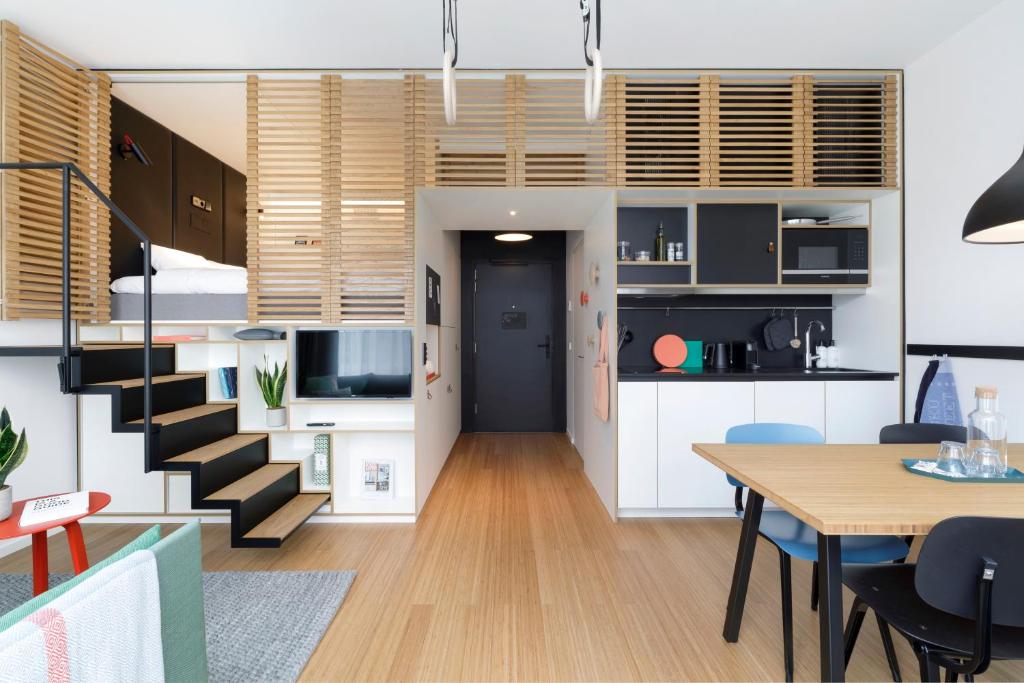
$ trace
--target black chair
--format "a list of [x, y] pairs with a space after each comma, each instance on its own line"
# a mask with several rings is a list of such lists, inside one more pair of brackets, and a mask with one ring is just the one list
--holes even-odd
[[954, 441], [962, 443], [966, 441], [966, 428], [960, 426], [924, 423], [909, 423], [905, 424], [894, 424], [883, 427], [879, 435], [879, 443], [884, 444], [924, 444], [933, 443], [937, 444], [943, 441]]
[[873, 609], [878, 617], [908, 639], [918, 659], [922, 681], [939, 681], [939, 668], [946, 669], [946, 681], [956, 681], [961, 674], [969, 681], [986, 671], [992, 659], [1024, 659], [1024, 519], [961, 517], [948, 519], [936, 525], [923, 543], [917, 564], [898, 564], [863, 566], [843, 565], [844, 583], [856, 596], [846, 628], [845, 653], [848, 664], [866, 609]]

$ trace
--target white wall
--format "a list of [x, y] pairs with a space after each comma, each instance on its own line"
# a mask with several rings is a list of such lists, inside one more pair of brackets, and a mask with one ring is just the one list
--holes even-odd
[[[416, 447], [416, 513], [421, 510], [461, 430], [461, 358], [458, 345], [461, 333], [460, 270], [460, 244], [458, 232], [443, 230], [424, 201], [416, 201], [415, 269], [416, 348], [414, 352]], [[441, 278], [441, 318], [439, 366], [441, 377], [427, 386], [422, 361], [422, 343], [426, 340], [425, 305], [425, 269], [428, 264]]]
[[[15, 499], [20, 499], [76, 490], [78, 486], [77, 468], [76, 403], [74, 396], [60, 394], [56, 357], [36, 358], [0, 358], [0, 406], [6, 406], [15, 428], [25, 428], [29, 446], [29, 453], [24, 463], [8, 478], [7, 483], [12, 486]], [[60, 345], [60, 321], [52, 320], [0, 322], [0, 345]], [[0, 542], [0, 557], [28, 544], [26, 540]]]
[[[617, 394], [617, 350], [616, 346], [617, 312], [615, 246], [617, 207], [615, 194], [610, 192], [607, 199], [582, 232], [585, 288], [590, 298], [588, 306], [578, 308], [574, 320], [573, 338], [577, 340], [577, 353], [584, 356], [574, 380], [574, 394], [582, 409], [576, 411], [582, 423], [575, 426], [582, 434], [582, 448], [580, 453], [584, 462], [584, 470], [609, 514], [615, 519], [617, 507], [617, 439], [616, 434]], [[611, 399], [610, 420], [602, 423], [591, 410], [594, 381], [590, 370], [597, 358], [599, 337], [596, 321], [598, 310], [602, 310], [609, 318], [609, 380]], [[590, 264], [596, 263], [600, 268], [600, 278], [598, 284], [590, 284], [589, 277]], [[571, 241], [567, 246], [570, 254], [575, 243]], [[574, 297], [578, 297], [578, 292], [572, 292]], [[592, 338], [593, 344], [585, 343]]]
[[[906, 314], [908, 344], [1024, 345], [1024, 318], [1017, 313], [1024, 298], [1024, 245], [972, 245], [960, 241], [963, 219], [978, 196], [1019, 157], [1024, 141], [1024, 90], [1019, 86], [1024, 66], [1024, 2], [1006, 0], [913, 63], [905, 71], [906, 191]], [[953, 359], [964, 412], [973, 405], [972, 390], [976, 384], [992, 383], [1000, 388], [1003, 409], [1010, 421], [1011, 438], [1024, 434], [1024, 362]], [[911, 412], [926, 358], [907, 358], [907, 406]]]

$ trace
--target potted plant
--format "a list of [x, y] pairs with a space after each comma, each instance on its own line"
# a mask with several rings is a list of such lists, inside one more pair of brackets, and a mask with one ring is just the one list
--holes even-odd
[[280, 368], [276, 362], [272, 373], [269, 366], [269, 359], [265, 356], [264, 369], [255, 368], [257, 382], [261, 391], [267, 410], [266, 418], [268, 427], [281, 427], [286, 425], [286, 409], [282, 406], [287, 375], [287, 361]]
[[20, 435], [16, 435], [6, 408], [0, 414], [0, 521], [5, 520], [11, 516], [13, 500], [12, 487], [5, 483], [8, 476], [23, 463], [28, 451], [27, 439], [23, 428]]

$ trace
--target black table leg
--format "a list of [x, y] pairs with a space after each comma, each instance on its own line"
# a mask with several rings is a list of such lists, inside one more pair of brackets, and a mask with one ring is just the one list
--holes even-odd
[[839, 536], [819, 534], [818, 543], [819, 617], [820, 631], [820, 667], [822, 681], [845, 681], [845, 664], [844, 649], [842, 587], [841, 545]]
[[764, 497], [751, 489], [747, 500], [727, 608], [723, 637], [728, 642], [737, 642], [741, 625], [746, 596], [757, 540], [764, 499]]

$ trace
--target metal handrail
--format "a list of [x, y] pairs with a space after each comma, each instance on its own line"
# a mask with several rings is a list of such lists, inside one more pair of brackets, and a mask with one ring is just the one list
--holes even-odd
[[71, 289], [70, 247], [71, 231], [71, 176], [76, 176], [143, 244], [144, 289], [143, 314], [144, 357], [143, 380], [144, 415], [143, 420], [145, 473], [151, 472], [150, 459], [152, 432], [152, 330], [151, 239], [118, 207], [72, 162], [0, 162], [0, 170], [60, 170], [62, 178], [62, 345], [60, 381], [62, 394], [72, 392], [71, 365]]

